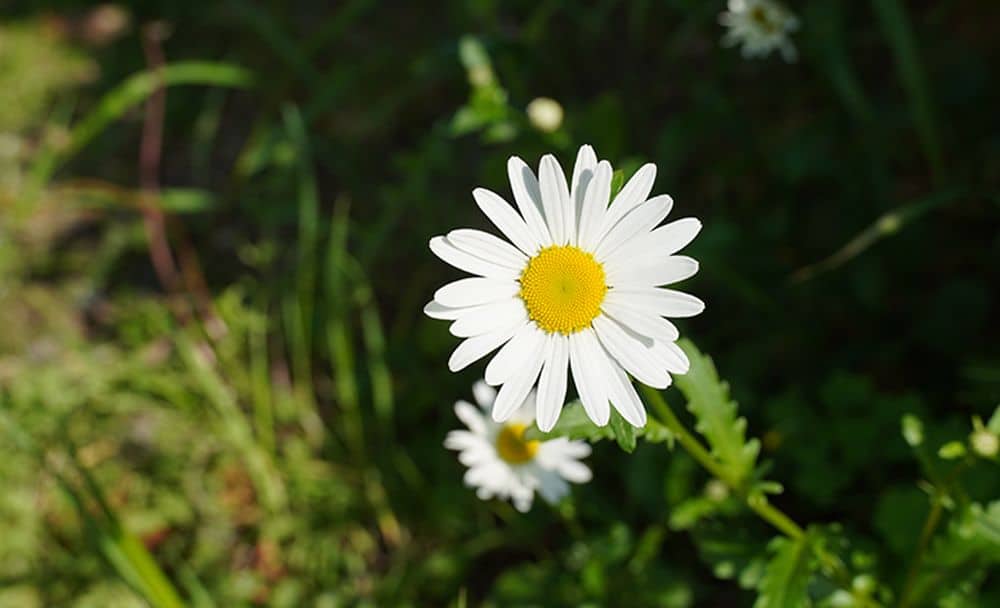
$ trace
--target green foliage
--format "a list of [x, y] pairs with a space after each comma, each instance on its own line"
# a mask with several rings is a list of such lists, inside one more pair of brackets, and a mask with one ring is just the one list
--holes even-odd
[[985, 504], [973, 503], [962, 507], [953, 515], [947, 528], [933, 543], [923, 566], [910, 583], [911, 596], [921, 598], [929, 604], [950, 607], [978, 605], [978, 592], [991, 568], [1000, 563], [1000, 500]]
[[[573, 3], [444, 2], [434, 6], [365, 0], [297, 5], [236, 0], [224, 4], [176, 2], [165, 12], [100, 5], [14, 2], [0, 24], [0, 512], [0, 606], [92, 608], [146, 606], [658, 606], [665, 607], [783, 605], [984, 608], [999, 605], [997, 539], [999, 470], [992, 452], [1000, 425], [1000, 364], [996, 353], [998, 152], [993, 65], [999, 42], [986, 18], [957, 4], [812, 0], [798, 5], [800, 64], [748, 60], [718, 45], [722, 2], [608, 2], [583, 10]], [[590, 483], [574, 484], [570, 498], [523, 515], [501, 500], [482, 501], [462, 483], [463, 468], [440, 443], [458, 425], [449, 408], [483, 372], [480, 363], [454, 375], [443, 364], [456, 343], [443, 324], [423, 318], [420, 307], [452, 274], [427, 252], [427, 237], [464, 225], [493, 231], [467, 195], [477, 185], [509, 196], [504, 163], [554, 153], [566, 169], [583, 142], [614, 164], [613, 192], [645, 161], [659, 168], [653, 193], [675, 196], [673, 216], [696, 215], [705, 229], [688, 249], [702, 269], [684, 288], [709, 302], [704, 315], [676, 322], [712, 359], [685, 343], [693, 369], [676, 379], [699, 433], [676, 436], [651, 394], [680, 405], [682, 396], [643, 390], [651, 422], [634, 430], [616, 415], [601, 429], [570, 403], [552, 434], [594, 442]], [[524, 108], [537, 97], [555, 97], [566, 114], [554, 133], [533, 126]], [[162, 86], [167, 88], [162, 137], [154, 136], [146, 101]], [[161, 284], [150, 257], [177, 267], [176, 285]], [[160, 213], [168, 256], [150, 247]], [[706, 447], [707, 472], [690, 456], [688, 439]], [[118, 42], [92, 42], [111, 28], [122, 33]], [[150, 172], [160, 184], [155, 193], [140, 190]], [[775, 522], [790, 536], [773, 540]]]
[[738, 416], [737, 404], [729, 398], [729, 385], [720, 379], [711, 358], [703, 354], [688, 340], [681, 340], [679, 344], [691, 361], [689, 373], [676, 377], [675, 383], [687, 399], [687, 408], [696, 417], [695, 429], [707, 439], [712, 453], [727, 470], [732, 479], [741, 482], [749, 477], [753, 470], [760, 450], [759, 440], [746, 438], [747, 419]]
[[768, 548], [772, 555], [759, 582], [757, 598], [753, 608], [801, 608], [810, 606], [808, 591], [810, 577], [815, 566], [809, 535], [797, 539], [777, 538], [770, 543]]
[[163, 66], [160, 70], [143, 72], [134, 75], [103, 97], [91, 112], [71, 129], [66, 143], [41, 151], [35, 159], [32, 175], [35, 188], [41, 187], [52, 175], [56, 169], [79, 151], [114, 121], [122, 117], [128, 110], [148, 97], [158, 88], [186, 84], [197, 84], [232, 87], [246, 87], [251, 85], [253, 80], [251, 73], [237, 66], [223, 63], [192, 61]]
[[622, 450], [630, 454], [635, 450], [638, 437], [648, 442], [655, 443], [673, 442], [673, 433], [659, 421], [651, 418], [643, 428], [637, 429], [626, 422], [616, 410], [612, 410], [609, 424], [602, 426], [595, 425], [589, 418], [578, 400], [564, 406], [559, 419], [553, 429], [547, 433], [542, 432], [533, 426], [525, 432], [526, 439], [543, 440], [556, 437], [565, 437], [571, 439], [579, 439], [595, 442], [607, 439], [614, 439]]
[[38, 124], [59, 92], [69, 89], [95, 77], [97, 68], [87, 57], [67, 41], [47, 30], [45, 23], [40, 20], [0, 23], [0, 53], [3, 68], [0, 72], [0, 134], [25, 130]]

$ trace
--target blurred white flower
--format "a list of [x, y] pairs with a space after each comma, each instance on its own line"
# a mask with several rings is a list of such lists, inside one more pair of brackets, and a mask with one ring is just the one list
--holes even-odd
[[973, 425], [974, 429], [969, 438], [969, 442], [973, 452], [982, 458], [995, 459], [1000, 455], [1000, 437], [984, 424], [980, 418], [977, 416], [973, 418]]
[[778, 49], [786, 61], [794, 61], [797, 57], [797, 51], [788, 36], [799, 28], [798, 18], [781, 4], [773, 0], [728, 0], [728, 10], [720, 15], [719, 22], [730, 30], [722, 37], [722, 44], [727, 47], [742, 45], [742, 55], [748, 58], [768, 56], [773, 50]]
[[491, 415], [496, 422], [507, 421], [537, 383], [537, 425], [544, 432], [554, 427], [564, 404], [570, 372], [586, 413], [596, 425], [608, 424], [611, 404], [632, 426], [644, 427], [647, 413], [626, 372], [646, 385], [662, 389], [671, 384], [671, 374], [685, 374], [690, 362], [676, 343], [680, 332], [666, 317], [691, 317], [703, 311], [703, 301], [688, 294], [660, 287], [694, 276], [700, 266], [692, 257], [674, 255], [694, 239], [702, 225], [696, 218], [684, 218], [659, 227], [674, 204], [668, 195], [649, 198], [656, 174], [655, 164], [645, 164], [609, 203], [613, 169], [607, 161], [599, 161], [590, 145], [579, 149], [570, 184], [554, 155], [542, 157], [538, 176], [518, 157], [508, 159], [508, 174], [519, 213], [496, 193], [479, 187], [472, 193], [479, 207], [510, 242], [479, 230], [461, 229], [431, 239], [430, 248], [438, 257], [455, 267], [477, 276], [452, 282], [438, 290], [424, 312], [433, 318], [451, 320], [451, 334], [465, 339], [450, 356], [449, 369], [460, 370], [499, 349], [484, 371], [487, 384], [500, 387]]
[[523, 439], [524, 432], [534, 421], [534, 392], [530, 393], [525, 401], [505, 423], [494, 423], [487, 414], [496, 397], [496, 391], [481, 380], [472, 389], [479, 408], [463, 400], [455, 403], [455, 414], [470, 429], [450, 431], [444, 443], [446, 448], [459, 451], [459, 461], [468, 468], [464, 480], [467, 485], [476, 489], [477, 496], [485, 501], [492, 498], [510, 499], [519, 511], [525, 512], [530, 509], [535, 491], [548, 502], [554, 504], [570, 492], [568, 482], [585, 483], [591, 479], [591, 470], [578, 460], [589, 455], [592, 448], [585, 442], [558, 438], [545, 441], [527, 441]]
[[562, 123], [564, 116], [564, 112], [562, 107], [558, 102], [553, 99], [545, 97], [540, 97], [531, 101], [526, 108], [526, 112], [530, 122], [537, 129], [543, 132], [550, 133], [558, 130]]

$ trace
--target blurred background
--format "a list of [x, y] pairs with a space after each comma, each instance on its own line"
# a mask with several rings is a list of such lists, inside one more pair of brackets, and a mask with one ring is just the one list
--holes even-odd
[[[789, 1], [801, 27], [790, 35], [799, 59], [749, 58], [721, 45], [723, 0], [471, 2], [136, 2], [13, 1], [0, 12], [0, 606], [665, 606], [749, 606], [770, 529], [738, 508], [683, 452], [645, 444], [629, 456], [611, 442], [594, 446], [594, 482], [575, 488], [571, 500], [520, 515], [507, 503], [479, 501], [462, 483], [463, 467], [441, 445], [483, 364], [452, 375], [445, 364], [457, 341], [420, 311], [437, 287], [459, 275], [428, 252], [427, 239], [461, 225], [490, 229], [470, 197], [478, 185], [509, 196], [505, 160], [515, 153], [531, 163], [553, 151], [567, 168], [584, 142], [628, 175], [646, 161], [659, 166], [654, 192], [673, 196], [676, 216], [698, 216], [706, 228], [689, 249], [703, 270], [684, 287], [707, 301], [707, 311], [680, 328], [717, 362], [785, 494], [773, 500], [800, 523], [837, 524], [846, 561], [897, 589], [929, 508], [921, 459], [899, 433], [903, 414], [918, 416], [930, 447], [968, 436], [971, 416], [988, 417], [1000, 400], [1000, 4], [983, 1]], [[925, 599], [934, 606], [952, 589], [973, 589], [951, 606], [1000, 606], [1000, 579], [976, 553]], [[1000, 476], [995, 465], [963, 472], [964, 491], [979, 501], [1000, 496]]]

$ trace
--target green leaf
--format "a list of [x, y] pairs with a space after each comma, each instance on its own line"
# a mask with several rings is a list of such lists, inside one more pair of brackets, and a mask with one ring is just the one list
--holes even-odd
[[615, 439], [621, 448], [627, 452], [631, 452], [635, 449], [638, 437], [642, 437], [647, 441], [654, 443], [668, 442], [672, 447], [674, 434], [657, 420], [649, 419], [645, 427], [637, 429], [626, 422], [617, 411], [612, 409], [610, 423], [604, 426], [598, 426], [591, 421], [579, 401], [575, 401], [565, 406], [555, 427], [547, 433], [542, 432], [533, 426], [525, 431], [525, 438], [529, 440], [548, 440], [558, 437], [595, 442], [607, 439]]
[[710, 357], [701, 353], [690, 341], [683, 339], [677, 343], [690, 358], [691, 366], [687, 374], [676, 376], [675, 383], [688, 400], [687, 408], [697, 419], [695, 427], [708, 441], [712, 453], [730, 472], [735, 480], [740, 481], [747, 479], [753, 470], [760, 448], [759, 440], [746, 440], [746, 419], [738, 416], [737, 403], [730, 399], [728, 384], [720, 379]]
[[961, 606], [972, 605], [967, 602], [956, 604], [953, 591], [962, 589], [971, 585], [970, 594], [977, 587], [990, 567], [1000, 563], [1000, 499], [985, 506], [974, 502], [951, 517], [947, 530], [932, 543], [931, 550], [914, 582], [911, 597], [920, 598], [920, 605]]
[[616, 409], [611, 409], [610, 426], [614, 434], [615, 438], [620, 448], [628, 453], [633, 452], [636, 446], [636, 435], [635, 428], [623, 419]]
[[763, 576], [758, 585], [758, 595], [753, 608], [805, 608], [809, 606], [808, 587], [814, 566], [809, 534], [796, 539], [781, 537], [774, 539], [768, 546], [774, 555], [768, 563]]
[[560, 437], [565, 437], [569, 439], [581, 439], [593, 442], [605, 439], [612, 439], [616, 437], [609, 424], [600, 428], [590, 420], [580, 402], [576, 401], [565, 406], [554, 428], [547, 433], [543, 433], [534, 426], [526, 430], [524, 437], [529, 440], [545, 440]]
[[910, 414], [903, 415], [901, 423], [901, 431], [905, 441], [912, 447], [918, 447], [923, 443], [924, 437], [924, 427], [922, 421], [914, 415]]
[[951, 441], [941, 446], [938, 451], [938, 456], [943, 459], [948, 460], [953, 460], [965, 456], [966, 452], [965, 444], [959, 441]]

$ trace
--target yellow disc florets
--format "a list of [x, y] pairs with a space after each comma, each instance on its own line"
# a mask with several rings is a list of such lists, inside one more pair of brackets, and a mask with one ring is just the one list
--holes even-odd
[[527, 425], [511, 422], [502, 427], [496, 438], [496, 449], [500, 458], [511, 464], [522, 464], [533, 459], [539, 447], [539, 441], [526, 441], [523, 437]]
[[520, 293], [531, 319], [542, 329], [550, 333], [572, 334], [589, 326], [599, 312], [607, 289], [603, 267], [591, 254], [575, 246], [553, 246], [543, 249], [531, 259], [520, 277], [521, 288]]

